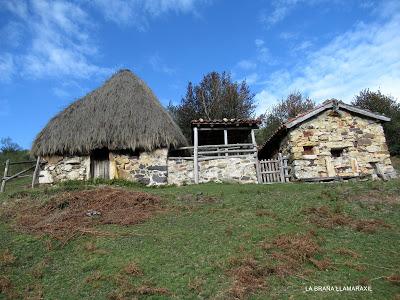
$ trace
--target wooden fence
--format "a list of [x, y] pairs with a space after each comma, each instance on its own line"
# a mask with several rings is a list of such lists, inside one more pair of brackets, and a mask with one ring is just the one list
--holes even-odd
[[[5, 191], [5, 187], [7, 182], [13, 179], [25, 177], [32, 177], [32, 188], [36, 185], [40, 166], [40, 157], [38, 157], [36, 161], [31, 161], [11, 162], [9, 159], [5, 161], [4, 167], [4, 171], [3, 176], [1, 182], [0, 192], [4, 192]], [[13, 165], [28, 165], [30, 166], [14, 174], [9, 174], [10, 168]], [[31, 171], [32, 171], [33, 169], [33, 174], [26, 174]]]
[[279, 153], [277, 158], [275, 159], [260, 160], [258, 163], [259, 165], [259, 174], [260, 172], [259, 181], [262, 183], [287, 182], [289, 182], [290, 175], [289, 174], [289, 170], [287, 157], [283, 157], [281, 153]]

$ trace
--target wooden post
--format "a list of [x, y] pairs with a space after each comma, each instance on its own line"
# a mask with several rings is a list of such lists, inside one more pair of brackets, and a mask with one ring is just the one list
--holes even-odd
[[38, 156], [36, 163], [35, 169], [33, 174], [32, 183], [32, 187], [31, 185], [32, 189], [33, 189], [36, 184], [39, 171], [40, 165], [40, 156]]
[[198, 128], [196, 127], [193, 128], [194, 132], [194, 180], [195, 184], [198, 184], [199, 182], [199, 175], [198, 156]]
[[288, 171], [288, 161], [287, 157], [285, 157], [283, 158], [284, 166], [284, 170], [285, 182], [288, 182], [289, 181], [288, 174], [289, 174]]
[[[228, 140], [227, 129], [224, 129], [224, 144], [227, 145], [228, 145]], [[225, 156], [228, 156], [228, 154], [226, 151]], [[226, 147], [225, 150], [227, 149]]]
[[3, 176], [1, 185], [0, 192], [4, 192], [5, 191], [6, 177], [8, 176], [8, 172], [10, 161], [11, 160], [7, 159], [5, 165], [4, 174]]
[[254, 152], [255, 161], [256, 169], [257, 182], [260, 183], [262, 183], [261, 176], [260, 168], [260, 164], [258, 158], [257, 144], [256, 142], [254, 130], [253, 128], [251, 131], [251, 136]]
[[285, 182], [285, 178], [284, 165], [283, 160], [282, 153], [278, 153], [279, 168], [280, 172], [280, 180], [281, 182]]

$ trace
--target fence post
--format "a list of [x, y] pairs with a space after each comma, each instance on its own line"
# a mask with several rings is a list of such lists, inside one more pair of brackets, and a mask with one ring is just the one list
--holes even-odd
[[5, 188], [6, 180], [7, 175], [8, 177], [8, 172], [10, 160], [8, 159], [7, 158], [5, 165], [4, 175], [3, 176], [1, 185], [0, 192], [4, 192]]
[[289, 182], [290, 181], [289, 174], [288, 158], [286, 155], [284, 158], [283, 156], [283, 166], [285, 173], [285, 182]]
[[36, 163], [35, 169], [33, 174], [32, 183], [32, 189], [33, 189], [37, 181], [37, 177], [39, 172], [40, 164], [40, 156], [38, 156]]
[[254, 155], [256, 171], [257, 183], [262, 183], [261, 173], [260, 168], [260, 163], [258, 159], [257, 143], [256, 142], [254, 129], [252, 129], [251, 132], [251, 137], [254, 151]]
[[283, 153], [279, 153], [278, 156], [279, 165], [280, 175], [281, 182], [285, 182], [285, 178], [284, 165], [282, 154]]
[[193, 128], [194, 132], [194, 180], [195, 184], [198, 184], [199, 182], [199, 174], [198, 155], [198, 128], [196, 127]]

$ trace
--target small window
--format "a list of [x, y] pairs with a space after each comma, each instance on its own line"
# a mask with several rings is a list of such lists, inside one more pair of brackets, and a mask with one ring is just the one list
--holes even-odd
[[314, 154], [314, 150], [313, 148], [315, 147], [311, 146], [303, 146], [303, 154], [307, 155], [311, 155]]
[[341, 157], [343, 154], [344, 148], [333, 148], [335, 149], [331, 149], [331, 156], [334, 157]]

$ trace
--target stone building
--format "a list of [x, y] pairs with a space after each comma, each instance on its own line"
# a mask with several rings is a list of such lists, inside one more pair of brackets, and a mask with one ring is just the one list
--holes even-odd
[[69, 180], [86, 180], [94, 178], [114, 179], [118, 178], [142, 183], [146, 185], [183, 184], [230, 181], [244, 183], [257, 182], [256, 171], [256, 148], [253, 129], [258, 128], [259, 121], [231, 119], [206, 121], [200, 120], [192, 122], [195, 144], [199, 145], [196, 132], [200, 132], [200, 147], [189, 146], [180, 129], [161, 105], [153, 93], [145, 83], [128, 70], [120, 70], [100, 87], [70, 105], [54, 117], [37, 136], [32, 147], [32, 153], [43, 160], [39, 174], [39, 183], [53, 183]]
[[260, 149], [258, 155], [259, 159], [266, 159], [274, 157], [280, 152], [288, 157], [291, 165], [291, 174], [292, 180], [330, 180], [338, 178], [348, 178], [368, 176], [374, 178], [380, 177], [385, 179], [395, 177], [396, 173], [392, 166], [384, 133], [382, 123], [390, 121], [387, 117], [334, 100], [329, 100], [312, 110], [287, 121], [270, 137]]
[[36, 156], [41, 156], [45, 163], [39, 174], [39, 183], [50, 183], [68, 180], [83, 180], [93, 178], [103, 178], [107, 179], [120, 178], [143, 183], [147, 185], [167, 184], [167, 158], [169, 149], [187, 145], [186, 141], [180, 129], [165, 110], [147, 85], [140, 79], [128, 70], [121, 70], [114, 75], [100, 87], [73, 103], [53, 118], [37, 136], [32, 147], [32, 153]]

